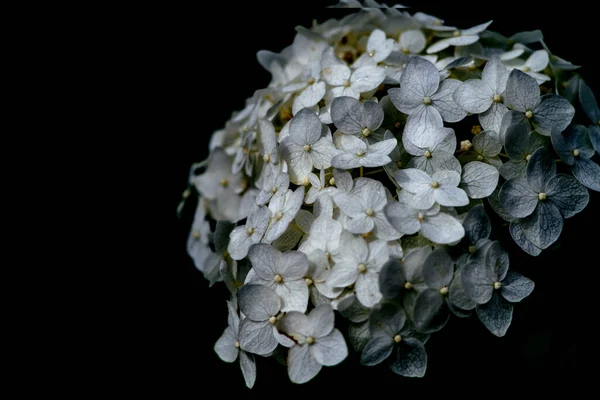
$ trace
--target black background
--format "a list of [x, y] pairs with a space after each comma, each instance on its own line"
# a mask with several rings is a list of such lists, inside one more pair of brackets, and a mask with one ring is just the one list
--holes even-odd
[[[185, 391], [195, 398], [215, 389], [221, 395], [266, 396], [286, 396], [294, 394], [349, 393], [357, 389], [381, 397], [383, 389], [394, 387], [398, 396], [412, 392], [426, 394], [441, 390], [449, 394], [474, 393], [484, 396], [496, 393], [510, 393], [512, 384], [519, 383], [539, 390], [563, 386], [578, 390], [588, 371], [580, 359], [594, 319], [596, 262], [594, 258], [600, 196], [591, 192], [590, 207], [566, 222], [559, 243], [536, 257], [528, 256], [510, 242], [503, 242], [511, 254], [511, 267], [534, 280], [537, 286], [531, 296], [515, 306], [512, 324], [504, 338], [494, 337], [474, 316], [467, 319], [453, 318], [443, 330], [433, 335], [427, 345], [429, 360], [426, 376], [420, 379], [408, 379], [395, 375], [384, 366], [361, 367], [356, 356], [350, 356], [338, 366], [323, 368], [319, 375], [307, 384], [295, 385], [290, 382], [285, 367], [272, 359], [258, 358], [258, 376], [254, 390], [246, 390], [238, 363], [228, 364], [218, 358], [212, 347], [226, 326], [228, 292], [221, 283], [211, 288], [186, 254], [186, 239], [191, 217], [189, 208], [182, 221], [176, 218], [175, 211], [186, 184], [189, 165], [206, 157], [208, 139], [212, 132], [222, 127], [233, 111], [240, 110], [255, 90], [268, 86], [270, 75], [256, 62], [256, 51], [263, 49], [279, 52], [293, 41], [295, 25], [310, 26], [313, 17], [320, 22], [338, 12], [323, 8], [333, 2], [254, 2], [243, 7], [228, 3], [196, 8], [156, 9], [151, 20], [141, 20], [143, 28], [131, 38], [131, 56], [142, 60], [138, 68], [145, 78], [137, 93], [144, 110], [141, 123], [147, 130], [142, 141], [151, 145], [142, 172], [152, 174], [151, 187], [141, 188], [146, 194], [137, 203], [152, 203], [151, 213], [163, 222], [152, 241], [144, 243], [151, 258], [138, 268], [139, 276], [154, 278], [140, 297], [138, 310], [150, 318], [146, 333], [152, 339], [135, 358], [145, 370], [140, 384], [150, 388], [165, 388], [172, 393]], [[466, 28], [494, 19], [489, 28], [507, 36], [525, 30], [542, 29], [547, 44], [555, 54], [581, 66], [580, 72], [594, 91], [598, 93], [597, 31], [591, 7], [581, 2], [567, 2], [560, 10], [547, 3], [515, 1], [452, 1], [437, 4], [407, 0], [403, 4], [444, 19], [448, 25]], [[500, 237], [506, 233], [494, 232]]]

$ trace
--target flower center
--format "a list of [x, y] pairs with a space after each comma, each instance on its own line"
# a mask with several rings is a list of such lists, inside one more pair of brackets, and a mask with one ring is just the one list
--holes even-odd
[[460, 142], [460, 151], [461, 151], [465, 152], [470, 150], [472, 148], [472, 144], [470, 140], [464, 140]]
[[528, 110], [527, 112], [526, 110], [525, 117], [528, 119], [532, 118], [533, 114], [531, 110]]
[[278, 191], [278, 187], [277, 186], [273, 186], [271, 190], [272, 193], [276, 193]]
[[447, 295], [449, 290], [447, 286], [445, 286], [440, 289], [440, 294], [445, 295]]
[[365, 129], [362, 129], [361, 133], [364, 137], [368, 137], [371, 133], [371, 131], [367, 128], [363, 128]]
[[374, 210], [371, 208], [367, 208], [365, 212], [367, 216], [372, 217], [374, 214]]
[[315, 342], [315, 338], [311, 336], [308, 336], [306, 339], [306, 343], [310, 345], [314, 344]]
[[500, 282], [494, 282], [494, 289], [498, 290], [499, 289], [502, 287], [502, 283]]
[[547, 196], [546, 193], [542, 192], [538, 193], [538, 200], [542, 201], [546, 200]]
[[303, 146], [305, 152], [310, 152], [312, 148], [313, 147], [309, 144], [305, 144], [304, 147]]
[[276, 274], [273, 279], [275, 283], [281, 283], [283, 280], [282, 276], [278, 274]]
[[578, 157], [580, 154], [580, 150], [578, 149], [574, 149], [572, 152], [572, 154], [576, 157]]
[[283, 215], [284, 214], [280, 211], [278, 211], [275, 215], [275, 219], [278, 220], [282, 219]]
[[431, 187], [434, 188], [439, 188], [439, 186], [440, 186], [438, 181], [434, 180], [433, 182], [432, 180]]
[[309, 286], [313, 284], [313, 280], [309, 278], [305, 278], [305, 283], [306, 281], [307, 286]]
[[417, 215], [417, 219], [421, 222], [425, 219], [425, 217], [423, 213], [419, 212]]
[[229, 183], [228, 179], [224, 178], [222, 179], [221, 179], [219, 183], [220, 183], [221, 186], [226, 187], [227, 187]]
[[363, 157], [365, 154], [365, 152], [361, 150], [355, 154], [359, 157]]
[[532, 69], [528, 66], [524, 66], [522, 70], [524, 72], [530, 72], [531, 70]]
[[254, 235], [253, 234], [255, 231], [256, 230], [252, 227], [248, 228], [247, 227], [247, 232], [248, 236]]
[[351, 85], [349, 80], [345, 79], [347, 80], [344, 80], [343, 85], [345, 87], [350, 87], [350, 85]]
[[396, 335], [395, 335], [393, 339], [394, 341], [394, 342], [398, 343], [402, 341], [402, 337], [398, 334]]
[[240, 342], [238, 341], [236, 341], [234, 345], [234, 347], [239, 349], [240, 347]]
[[426, 150], [423, 155], [424, 157], [428, 158], [428, 159], [432, 157], [432, 153], [428, 150]]
[[277, 318], [275, 316], [271, 316], [268, 321], [273, 325], [277, 322]]
[[493, 101], [497, 103], [501, 103], [503, 100], [502, 96], [496, 94], [495, 96], [494, 94]]
[[198, 232], [194, 232], [193, 231], [192, 236], [195, 240], [199, 240], [201, 236], [202, 235]]
[[477, 250], [476, 246], [472, 245], [473, 246], [469, 246], [468, 250], [471, 254], [475, 252]]
[[365, 264], [364, 263], [360, 263], [362, 264], [359, 264], [357, 268], [360, 273], [365, 273], [367, 270], [367, 268]]
[[405, 289], [409, 290], [413, 288], [413, 287], [412, 283], [408, 282], [405, 282], [404, 287]]
[[311, 78], [308, 79], [307, 84], [310, 85], [314, 84], [315, 83], [315, 79], [311, 77]]
[[427, 96], [423, 98], [423, 104], [428, 105], [430, 105], [432, 102], [430, 97], [428, 96]]
[[531, 157], [531, 154], [527, 154], [525, 158], [526, 161], [529, 161]]
[[271, 159], [270, 155], [269, 154], [265, 154], [263, 157], [263, 159], [265, 163], [269, 163]]
[[334, 177], [331, 177], [329, 181], [329, 183], [331, 186], [335, 186], [336, 182]]
[[458, 37], [461, 36], [461, 32], [459, 31], [454, 31], [453, 34], [454, 37]]

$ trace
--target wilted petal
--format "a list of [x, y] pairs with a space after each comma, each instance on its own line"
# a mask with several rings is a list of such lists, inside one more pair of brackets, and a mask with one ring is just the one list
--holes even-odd
[[361, 364], [369, 366], [377, 365], [389, 357], [393, 350], [395, 342], [391, 336], [384, 334], [374, 334], [366, 344], [361, 353]]
[[562, 132], [571, 122], [575, 113], [575, 109], [564, 97], [554, 94], [546, 94], [540, 98], [539, 102], [533, 110], [533, 116], [531, 120], [536, 125], [536, 131], [545, 136], [550, 136], [552, 129], [556, 129]]
[[[587, 205], [589, 201], [589, 194], [586, 188], [571, 176], [563, 174], [559, 174], [552, 177], [547, 183], [545, 190], [547, 197], [558, 209], [564, 218], [569, 218], [582, 211]], [[596, 175], [591, 179], [600, 180], [600, 175]], [[600, 174], [600, 168], [594, 163], [597, 169], [596, 172]], [[575, 165], [582, 164], [583, 160], [579, 160]], [[590, 159], [585, 161], [593, 163]]]
[[510, 325], [512, 319], [513, 305], [507, 301], [498, 293], [494, 293], [494, 294], [488, 303], [477, 306], [476, 310], [478, 318], [490, 332], [499, 337], [504, 336]]
[[403, 339], [397, 347], [396, 352], [396, 358], [390, 365], [393, 372], [402, 376], [409, 377], [422, 377], [425, 375], [427, 364], [427, 354], [424, 346], [422, 342], [415, 338], [408, 337]]
[[533, 213], [529, 216], [521, 220], [521, 226], [528, 239], [536, 246], [545, 249], [557, 240], [562, 230], [563, 224], [563, 218], [557, 207], [550, 201], [540, 201]]
[[417, 296], [414, 312], [414, 321], [417, 329], [423, 333], [431, 333], [440, 330], [445, 325], [449, 318], [449, 314], [443, 297], [440, 293], [439, 289], [426, 289]]
[[505, 299], [511, 302], [519, 302], [531, 294], [534, 288], [534, 282], [520, 274], [510, 270], [502, 282], [501, 292], [500, 292]]

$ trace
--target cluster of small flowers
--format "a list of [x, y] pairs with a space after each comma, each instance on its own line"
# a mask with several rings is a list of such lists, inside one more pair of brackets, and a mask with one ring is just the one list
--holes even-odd
[[[539, 31], [522, 32], [507, 38], [487, 29], [491, 21], [466, 29], [447, 26], [435, 16], [367, 2], [342, 1], [338, 7], [357, 7], [354, 13], [306, 28], [298, 27], [292, 44], [278, 53], [262, 50], [256, 55], [260, 64], [272, 74], [268, 87], [259, 90], [211, 137], [209, 158], [192, 166], [188, 182], [198, 201], [188, 243], [188, 253], [211, 285], [223, 281], [230, 291], [228, 326], [215, 345], [216, 354], [227, 363], [239, 360], [247, 386], [253, 387], [256, 377], [255, 356], [283, 356], [292, 382], [308, 382], [325, 366], [333, 366], [347, 358], [349, 346], [361, 354], [361, 363], [369, 366], [386, 362], [395, 373], [411, 377], [423, 377], [428, 363], [424, 343], [454, 315], [464, 317], [475, 314], [491, 333], [502, 337], [510, 325], [514, 304], [532, 293], [533, 281], [509, 269], [509, 256], [498, 241], [491, 239], [490, 211], [509, 222], [511, 238], [527, 253], [536, 256], [559, 238], [564, 220], [582, 211], [589, 201], [588, 189], [600, 191], [600, 168], [596, 162], [600, 135], [600, 114], [594, 95], [569, 62], [550, 53]], [[336, 316], [348, 319], [348, 330], [342, 333], [333, 322]], [[583, 111], [575, 121], [576, 106]]]

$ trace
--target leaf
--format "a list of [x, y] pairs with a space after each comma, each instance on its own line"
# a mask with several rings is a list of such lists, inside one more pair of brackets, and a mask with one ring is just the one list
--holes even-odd
[[267, 321], [271, 316], [275, 316], [280, 311], [281, 301], [276, 292], [269, 288], [263, 285], [253, 284], [247, 284], [238, 289], [238, 300], [241, 312], [250, 320], [259, 321]]
[[425, 375], [427, 364], [427, 354], [424, 346], [422, 342], [415, 338], [407, 337], [402, 340], [397, 348], [396, 360], [390, 364], [392, 371], [399, 375], [407, 377], [422, 377]]
[[597, 102], [593, 93], [589, 86], [588, 86], [583, 79], [580, 79], [579, 84], [579, 100], [583, 110], [586, 115], [593, 124], [598, 124], [600, 121], [600, 111]]
[[221, 255], [224, 254], [227, 249], [230, 238], [230, 232], [234, 229], [235, 225], [229, 221], [223, 220], [219, 220], [216, 225], [213, 239], [216, 253]]
[[528, 278], [525, 277], [520, 274], [510, 270], [503, 281], [500, 293], [507, 300], [511, 302], [519, 302], [531, 294], [534, 288], [534, 282]]
[[499, 171], [494, 167], [485, 163], [477, 161], [472, 161], [463, 166], [462, 181], [459, 187], [463, 189], [470, 198], [477, 199], [488, 197], [493, 192], [497, 185], [499, 178]]
[[509, 38], [510, 41], [518, 43], [527, 44], [543, 41], [543, 33], [539, 30], [534, 30], [532, 31], [525, 31], [517, 33], [513, 35]]
[[[569, 175], [559, 174], [551, 178], [546, 185], [546, 191], [547, 199], [558, 208], [563, 218], [569, 218], [582, 211], [587, 205], [589, 201], [589, 194], [586, 188], [579, 183], [576, 179]], [[600, 167], [594, 164], [598, 168], [597, 170], [600, 174]], [[581, 164], [582, 159], [575, 164]], [[600, 179], [598, 174], [594, 179]], [[593, 163], [590, 159], [588, 162]]]
[[293, 346], [289, 351], [287, 360], [288, 370], [288, 376], [293, 383], [306, 383], [316, 376], [320, 371], [322, 367], [314, 358], [311, 354], [309, 350], [310, 345], [306, 344]]
[[505, 335], [509, 327], [512, 320], [513, 305], [507, 301], [498, 293], [494, 293], [490, 301], [487, 303], [476, 307], [476, 312], [479, 319], [490, 332], [499, 337], [501, 337]]

